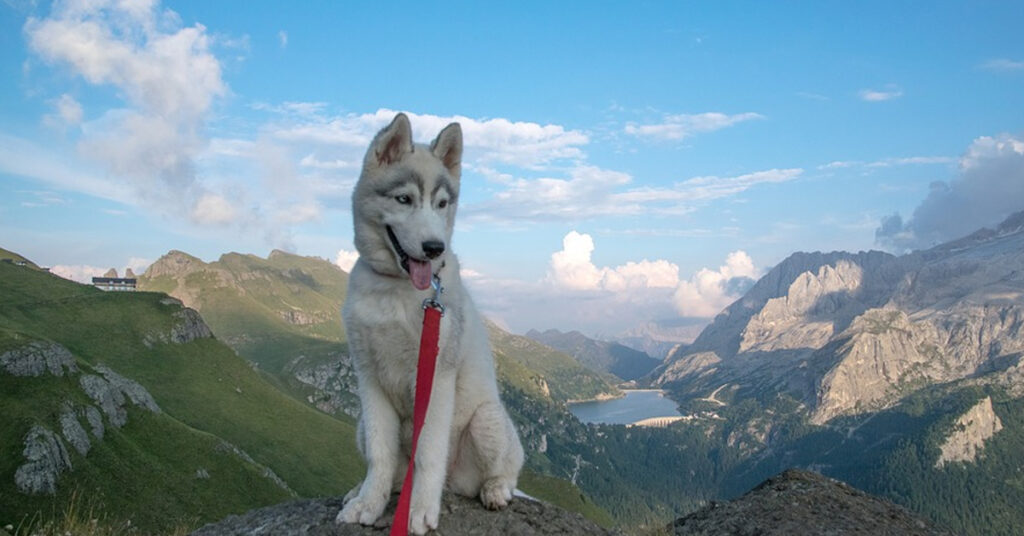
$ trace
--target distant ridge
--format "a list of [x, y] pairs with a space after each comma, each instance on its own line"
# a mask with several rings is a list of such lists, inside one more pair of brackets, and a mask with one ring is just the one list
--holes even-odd
[[573, 357], [583, 365], [593, 370], [612, 374], [618, 379], [626, 381], [635, 380], [648, 374], [662, 362], [645, 353], [614, 342], [598, 341], [587, 337], [577, 331], [563, 332], [552, 329], [541, 332], [533, 329], [526, 333], [527, 337], [552, 347]]

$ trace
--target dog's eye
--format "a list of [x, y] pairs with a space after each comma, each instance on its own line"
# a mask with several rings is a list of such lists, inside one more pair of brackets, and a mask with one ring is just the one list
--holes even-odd
[[395, 199], [397, 202], [403, 205], [407, 205], [411, 204], [412, 200], [410, 196], [406, 194], [401, 194], [403, 195], [396, 196]]
[[443, 209], [447, 207], [448, 205], [448, 200], [441, 200], [438, 204], [439, 208]]

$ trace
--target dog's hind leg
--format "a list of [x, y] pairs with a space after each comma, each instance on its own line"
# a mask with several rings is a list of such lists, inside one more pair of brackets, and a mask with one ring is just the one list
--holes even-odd
[[368, 466], [366, 477], [358, 488], [358, 493], [349, 499], [336, 518], [337, 522], [353, 523], [357, 522], [366, 525], [374, 524], [383, 512], [391, 493], [399, 452], [399, 417], [376, 380], [371, 375], [360, 378], [359, 384], [362, 412], [359, 425], [360, 447]]
[[483, 403], [475, 412], [469, 424], [469, 429], [483, 474], [481, 476], [482, 483], [479, 494], [482, 503], [489, 509], [499, 509], [505, 507], [511, 499], [524, 459], [523, 450], [513, 423], [498, 399]]

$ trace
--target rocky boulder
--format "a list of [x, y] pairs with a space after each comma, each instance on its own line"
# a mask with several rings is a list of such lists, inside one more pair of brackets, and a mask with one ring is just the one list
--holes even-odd
[[[568, 512], [552, 505], [524, 498], [517, 498], [502, 511], [487, 511], [478, 500], [447, 493], [443, 500], [439, 527], [434, 533], [450, 536], [559, 535], [603, 535], [620, 534], [599, 526], [577, 514]], [[334, 519], [344, 503], [340, 497], [301, 500], [255, 510], [239, 516], [231, 516], [217, 523], [205, 526], [194, 532], [193, 536], [248, 536], [269, 535], [282, 536], [299, 535], [364, 536], [388, 534], [397, 500], [396, 494], [376, 526], [368, 527], [355, 524], [336, 524]]]
[[942, 536], [954, 534], [894, 504], [857, 490], [844, 483], [810, 472], [790, 469], [766, 481], [740, 498], [726, 503], [712, 503], [698, 511], [678, 519], [670, 525], [669, 532], [677, 536], [726, 535], [790, 536], [795, 534], [844, 535]]

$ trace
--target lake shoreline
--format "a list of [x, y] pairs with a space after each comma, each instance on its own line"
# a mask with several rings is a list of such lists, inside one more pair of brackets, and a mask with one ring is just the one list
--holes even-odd
[[580, 401], [566, 405], [573, 415], [582, 422], [592, 424], [629, 425], [643, 421], [682, 418], [676, 402], [668, 398], [666, 391], [659, 389], [623, 389], [618, 397], [607, 396], [600, 400]]

